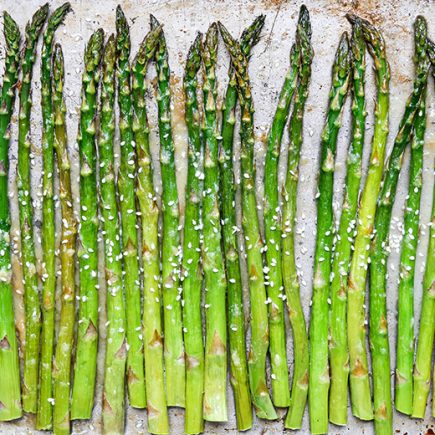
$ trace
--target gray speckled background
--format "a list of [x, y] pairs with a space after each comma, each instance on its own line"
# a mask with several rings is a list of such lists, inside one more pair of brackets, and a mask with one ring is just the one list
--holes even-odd
[[[297, 261], [300, 271], [302, 298], [306, 316], [309, 308], [314, 247], [316, 175], [318, 162], [320, 133], [324, 119], [330, 82], [330, 70], [334, 54], [341, 32], [351, 28], [343, 15], [351, 10], [374, 22], [385, 35], [392, 72], [389, 151], [394, 139], [407, 96], [411, 90], [413, 75], [413, 20], [419, 12], [428, 19], [430, 36], [435, 39], [435, 9], [433, 0], [305, 0], [312, 18], [315, 56], [305, 119], [304, 140], [301, 159], [301, 175], [298, 199]], [[289, 50], [293, 40], [301, 0], [217, 0], [122, 0], [122, 4], [131, 24], [133, 54], [149, 27], [147, 14], [152, 13], [163, 22], [170, 53], [170, 64], [173, 72], [174, 104], [173, 124], [175, 133], [180, 196], [184, 197], [186, 158], [186, 145], [181, 84], [185, 54], [197, 30], [205, 31], [213, 20], [222, 20], [235, 37], [260, 13], [265, 13], [267, 17], [262, 39], [255, 49], [251, 61], [251, 73], [256, 111], [257, 156], [258, 176], [261, 177], [264, 159], [264, 141], [288, 63]], [[65, 89], [68, 112], [68, 129], [74, 181], [78, 177], [76, 137], [83, 48], [92, 31], [101, 26], [108, 32], [114, 32], [114, 14], [117, 0], [71, 0], [74, 12], [68, 16], [56, 39], [63, 45], [67, 71]], [[425, 228], [429, 220], [435, 150], [435, 105], [433, 85], [430, 85], [421, 224], [421, 232], [415, 289], [417, 328], [420, 308], [421, 286], [428, 233]], [[406, 192], [409, 155], [406, 151], [403, 172], [400, 178], [397, 200], [394, 208], [391, 239], [393, 250], [389, 263], [388, 314], [393, 369], [395, 357], [397, 270], [402, 211]], [[39, 201], [42, 195], [39, 187], [41, 166], [39, 61], [38, 57], [34, 78], [34, 109], [32, 113], [32, 135], [35, 155], [34, 178], [35, 219], [40, 220]], [[349, 129], [350, 109], [348, 101], [345, 107], [343, 126], [339, 136], [335, 191], [336, 210], [340, 209]], [[92, 422], [74, 422], [74, 433], [100, 433], [101, 394], [104, 342], [104, 313], [102, 309], [98, 388]], [[1, 9], [7, 9], [22, 27], [42, 1], [32, 0], [1, 0]], [[394, 424], [395, 433], [423, 434], [435, 425], [427, 410], [425, 421], [416, 421], [395, 413]], [[374, 81], [371, 68], [367, 68], [367, 122], [366, 143], [370, 143], [373, 130]], [[146, 412], [129, 409], [127, 415], [127, 433], [146, 433]], [[206, 424], [206, 433], [236, 433], [232, 392], [228, 384], [230, 419], [227, 424]], [[373, 434], [372, 423], [360, 423], [350, 415], [348, 427], [342, 428], [330, 425], [330, 434], [354, 433]], [[32, 433], [34, 424], [32, 415], [12, 423], [0, 423], [0, 433]], [[18, 329], [21, 337], [23, 332], [20, 270], [19, 263], [15, 257], [16, 308]], [[255, 421], [251, 434], [278, 434], [283, 432], [282, 418], [276, 422]], [[222, 96], [227, 80], [228, 57], [222, 43], [220, 49], [219, 89]], [[174, 409], [170, 411], [172, 433], [183, 433], [183, 410]], [[14, 127], [12, 144], [11, 189], [16, 189], [13, 182], [16, 163], [16, 131]], [[155, 100], [150, 102], [153, 148], [157, 150], [156, 137]], [[288, 359], [292, 362], [292, 342], [288, 339]], [[308, 433], [307, 413], [300, 433]], [[17, 208], [15, 195], [11, 200], [14, 216]], [[61, 1], [55, 0], [52, 7], [59, 6]], [[366, 166], [369, 149], [365, 146]], [[154, 71], [150, 72], [150, 80], [154, 79]], [[104, 306], [104, 290], [100, 305]], [[3, 46], [0, 53], [3, 60]], [[284, 144], [288, 141], [285, 133]]]

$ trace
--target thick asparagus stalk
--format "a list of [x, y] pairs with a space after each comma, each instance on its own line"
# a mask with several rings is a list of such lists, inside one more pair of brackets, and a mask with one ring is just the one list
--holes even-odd
[[299, 163], [301, 148], [303, 140], [303, 117], [311, 74], [311, 64], [314, 53], [311, 44], [311, 28], [308, 11], [303, 5], [300, 11], [299, 21], [297, 29], [295, 50], [291, 55], [291, 64], [297, 61], [298, 75], [298, 84], [294, 99], [294, 106], [290, 121], [289, 133], [290, 139], [287, 173], [282, 200], [283, 204], [282, 212], [283, 216], [282, 231], [282, 272], [290, 323], [292, 328], [294, 348], [294, 370], [289, 410], [285, 422], [285, 428], [296, 429], [301, 427], [308, 394], [308, 371], [309, 367], [308, 338], [305, 320], [300, 298], [300, 289], [295, 261], [294, 236]]
[[22, 413], [20, 391], [20, 378], [18, 352], [14, 318], [13, 298], [11, 282], [12, 277], [10, 251], [10, 218], [8, 188], [10, 124], [14, 106], [20, 61], [20, 32], [17, 24], [8, 13], [4, 12], [3, 17], [4, 35], [6, 46], [5, 71], [3, 77], [3, 82], [0, 94], [0, 372], [4, 378], [0, 384], [0, 402], [2, 406], [0, 410], [0, 421], [11, 420], [21, 417]]
[[389, 129], [388, 125], [389, 87], [390, 71], [386, 56], [385, 45], [381, 34], [368, 22], [353, 16], [348, 16], [351, 22], [360, 21], [363, 35], [375, 63], [377, 89], [378, 90], [375, 113], [375, 126], [370, 160], [367, 178], [360, 202], [357, 231], [348, 282], [348, 304], [347, 308], [348, 322], [348, 342], [350, 362], [350, 379], [352, 410], [353, 414], [364, 421], [373, 419], [373, 410], [371, 400], [366, 347], [366, 333], [364, 305], [368, 259], [376, 206], [376, 202], [380, 187], [384, 161], [386, 143]]
[[37, 401], [41, 316], [39, 302], [39, 295], [33, 234], [33, 208], [31, 196], [31, 163], [32, 159], [30, 129], [30, 114], [32, 106], [31, 86], [33, 67], [36, 57], [36, 46], [43, 26], [48, 14], [48, 3], [36, 11], [26, 28], [25, 44], [22, 62], [22, 78], [19, 96], [18, 167], [17, 175], [18, 195], [20, 222], [21, 244], [21, 260], [23, 265], [25, 316], [25, 335], [26, 339], [24, 353], [23, 394], [23, 407], [26, 412], [36, 413], [37, 408]]
[[129, 60], [131, 44], [128, 24], [125, 15], [119, 5], [116, 11], [116, 29], [118, 92], [118, 101], [120, 113], [121, 166], [119, 172], [118, 186], [120, 197], [120, 204], [122, 227], [122, 237], [125, 274], [124, 278], [126, 299], [128, 352], [127, 357], [127, 383], [129, 395], [130, 405], [137, 408], [144, 408], [146, 404], [143, 345], [143, 338], [141, 316], [141, 301], [139, 271], [137, 226], [135, 196], [136, 157], [134, 145], [133, 126], [133, 116], [130, 77], [131, 74]]
[[269, 336], [268, 319], [266, 303], [266, 295], [262, 262], [262, 245], [259, 228], [255, 187], [254, 145], [255, 141], [253, 115], [254, 110], [250, 86], [247, 59], [241, 50], [239, 45], [232, 37], [223, 25], [219, 22], [219, 29], [230, 55], [236, 73], [241, 109], [241, 160], [242, 182], [242, 222], [246, 244], [247, 261], [251, 306], [251, 344], [248, 361], [251, 392], [254, 405], [258, 417], [272, 420], [277, 418], [267, 387], [265, 372], [266, 357], [269, 343]]
[[[397, 341], [395, 405], [397, 410], [408, 415], [412, 414], [413, 398], [413, 385], [412, 374], [414, 358], [414, 289], [415, 261], [418, 241], [423, 159], [424, 138], [426, 127], [426, 116], [425, 93], [424, 91], [415, 115], [413, 136], [411, 144], [411, 159], [408, 192], [404, 220], [404, 236], [402, 244], [398, 308], [398, 318]], [[423, 74], [422, 68], [427, 64], [427, 60], [421, 58], [427, 56], [427, 36], [426, 23], [422, 17], [417, 17], [415, 25], [416, 75]]]
[[[222, 138], [219, 162], [220, 166], [220, 200], [224, 250], [227, 281], [228, 325], [228, 330], [230, 353], [231, 384], [233, 389], [238, 430], [246, 430], [252, 428], [252, 414], [246, 356], [245, 319], [243, 309], [243, 293], [239, 261], [239, 254], [237, 242], [237, 227], [235, 205], [235, 196], [236, 190], [233, 169], [233, 150], [235, 119], [235, 112], [237, 101], [237, 90], [235, 73], [231, 66], [229, 72], [229, 80], [224, 101], [222, 127], [221, 134]], [[264, 15], [260, 15], [243, 33], [241, 37], [241, 48], [246, 56], [249, 57], [251, 49], [258, 41], [265, 19]]]
[[201, 122], [197, 96], [198, 84], [197, 76], [201, 66], [202, 35], [198, 34], [188, 53], [186, 64], [184, 80], [185, 104], [185, 118], [188, 131], [188, 172], [187, 177], [184, 234], [182, 271], [183, 297], [184, 303], [183, 307], [184, 339], [186, 355], [186, 392], [185, 433], [190, 434], [197, 434], [203, 432], [204, 356], [204, 347], [202, 331], [201, 302], [202, 276], [200, 257], [201, 247], [200, 240], [201, 218], [200, 209], [201, 203], [203, 171], [202, 164], [202, 153]]
[[309, 406], [310, 414], [310, 427], [313, 434], [328, 433], [328, 398], [329, 384], [328, 345], [328, 304], [331, 264], [331, 255], [333, 239], [333, 214], [332, 203], [336, 148], [338, 132], [341, 125], [341, 112], [346, 97], [350, 75], [350, 62], [349, 43], [347, 33], [344, 33], [341, 38], [334, 62], [332, 84], [330, 95], [327, 119], [321, 138], [321, 154], [320, 171], [318, 183], [317, 222], [317, 231], [314, 267], [313, 290], [310, 326]]
[[59, 193], [62, 215], [61, 244], [60, 250], [61, 268], [61, 309], [58, 327], [58, 332], [53, 372], [54, 409], [53, 414], [53, 430], [55, 434], [70, 434], [70, 422], [69, 411], [70, 399], [71, 361], [74, 337], [75, 305], [75, 252], [77, 229], [77, 223], [74, 214], [71, 186], [70, 162], [68, 157], [66, 123], [65, 119], [66, 109], [63, 97], [64, 73], [64, 63], [62, 50], [60, 45], [56, 44], [53, 56], [53, 99], [55, 134], [55, 148], [57, 156], [60, 184]]
[[388, 240], [391, 217], [403, 155], [406, 146], [410, 141], [410, 136], [414, 119], [416, 112], [424, 109], [428, 69], [429, 64], [426, 54], [426, 23], [422, 17], [418, 17], [415, 26], [416, 48], [417, 74], [413, 92], [408, 100], [404, 115], [399, 125], [399, 130], [394, 143], [383, 180], [374, 223], [374, 235], [370, 255], [371, 260], [370, 267], [370, 345], [372, 358], [375, 434], [393, 434], [392, 417], [390, 362], [386, 300], [386, 294], [388, 249]]
[[42, 265], [42, 317], [40, 373], [37, 418], [35, 426], [39, 429], [50, 429], [52, 422], [52, 405], [49, 400], [52, 396], [52, 363], [54, 348], [55, 307], [56, 274], [55, 259], [55, 218], [53, 194], [54, 188], [53, 178], [54, 170], [54, 115], [52, 94], [51, 60], [54, 35], [57, 28], [63, 21], [66, 15], [71, 9], [70, 3], [65, 3], [54, 11], [48, 20], [47, 27], [43, 36], [43, 44], [41, 56], [41, 97], [42, 131], [43, 171], [43, 200], [42, 204], [43, 222], [41, 231], [43, 260]]
[[161, 318], [160, 262], [158, 236], [158, 226], [159, 210], [156, 201], [156, 194], [153, 182], [153, 172], [149, 141], [149, 128], [145, 103], [146, 87], [145, 78], [148, 66], [154, 55], [161, 28], [157, 28], [148, 33], [141, 45], [133, 67], [133, 96], [134, 114], [133, 127], [135, 135], [138, 158], [138, 172], [137, 195], [142, 221], [142, 249], [143, 269], [144, 307], [143, 317], [145, 370], [148, 414], [148, 429], [150, 433], [165, 434], [169, 432], [164, 379], [162, 327]]
[[205, 39], [203, 54], [204, 78], [203, 90], [204, 110], [204, 171], [203, 214], [203, 261], [205, 288], [206, 330], [205, 355], [204, 398], [204, 419], [210, 421], [227, 421], [226, 385], [227, 369], [227, 356], [226, 345], [227, 341], [226, 320], [226, 280], [223, 255], [221, 247], [221, 229], [220, 212], [218, 202], [219, 179], [218, 156], [218, 131], [216, 111], [217, 86], [215, 70], [216, 66], [218, 39], [218, 29], [215, 22], [208, 29]]
[[124, 433], [125, 398], [125, 373], [127, 349], [126, 338], [126, 319], [122, 270], [122, 251], [120, 237], [120, 226], [115, 177], [113, 144], [115, 131], [115, 77], [116, 45], [114, 35], [110, 35], [105, 47], [102, 60], [102, 81], [100, 101], [100, 133], [98, 137], [99, 163], [100, 208], [104, 245], [106, 289], [107, 328], [104, 381], [102, 419], [103, 423], [103, 431], [107, 433], [120, 434]]
[[[180, 274], [181, 246], [179, 228], [179, 209], [176, 174], [176, 168], [174, 158], [174, 144], [171, 127], [171, 108], [170, 71], [168, 61], [168, 54], [165, 37], [162, 31], [155, 56], [158, 79], [158, 114], [160, 145], [160, 160], [163, 186], [162, 199], [163, 230], [162, 239], [162, 275], [164, 315], [164, 346], [166, 381], [167, 406], [185, 406], [185, 363], [182, 324]], [[153, 29], [159, 26], [157, 19], [151, 15], [151, 25]]]
[[100, 78], [100, 64], [103, 48], [104, 35], [103, 30], [99, 28], [91, 37], [86, 48], [84, 58], [84, 71], [82, 79], [82, 98], [78, 137], [78, 141], [80, 157], [80, 206], [81, 212], [79, 234], [80, 245], [78, 253], [79, 261], [80, 288], [79, 299], [79, 315], [74, 373], [74, 381], [72, 393], [71, 419], [87, 419], [91, 417], [94, 399], [98, 337], [98, 278], [97, 274], [98, 260], [98, 253], [97, 232], [98, 228], [97, 213], [96, 158], [95, 140], [96, 128], [95, 119], [97, 111], [97, 91]]
[[278, 191], [278, 167], [282, 137], [289, 113], [290, 105], [297, 83], [297, 73], [299, 61], [299, 51], [292, 46], [290, 57], [290, 69], [286, 76], [279, 96], [278, 103], [267, 138], [267, 149], [264, 173], [264, 187], [265, 191], [264, 206], [264, 226], [266, 246], [266, 257], [268, 289], [267, 291], [269, 300], [270, 353], [272, 377], [272, 397], [275, 406], [286, 407], [290, 404], [290, 396], [286, 348], [286, 338], [284, 317], [283, 288], [283, 277], [281, 259], [281, 252], [282, 222]]
[[330, 344], [329, 348], [330, 356], [331, 383], [329, 397], [329, 420], [333, 423], [339, 425], [346, 425], [347, 418], [349, 364], [349, 357], [347, 341], [347, 285], [354, 231], [356, 226], [357, 213], [362, 167], [362, 155], [364, 142], [365, 122], [366, 114], [365, 107], [364, 77], [365, 73], [365, 44], [362, 34], [361, 24], [358, 19], [354, 24], [351, 42], [352, 62], [352, 136], [347, 159], [347, 171], [345, 183], [345, 192], [332, 265], [330, 324]]

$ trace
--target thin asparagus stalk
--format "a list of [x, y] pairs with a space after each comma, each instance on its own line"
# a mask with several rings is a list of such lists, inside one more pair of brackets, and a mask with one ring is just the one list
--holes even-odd
[[[398, 308], [398, 325], [397, 334], [395, 406], [397, 410], [408, 415], [412, 414], [413, 398], [413, 383], [412, 374], [414, 358], [414, 289], [415, 261], [418, 241], [423, 159], [424, 138], [426, 127], [426, 106], [423, 92], [419, 107], [415, 115], [413, 136], [411, 144], [411, 159], [408, 192], [404, 220], [404, 236], [402, 244]], [[427, 55], [427, 34], [426, 25], [422, 17], [417, 17], [414, 31], [423, 33], [415, 35], [417, 76], [427, 61], [420, 57]]]
[[264, 187], [265, 191], [264, 206], [264, 224], [266, 247], [266, 256], [268, 288], [267, 293], [270, 300], [269, 307], [270, 346], [271, 370], [273, 374], [272, 381], [272, 397], [275, 406], [286, 407], [290, 404], [289, 378], [287, 365], [286, 342], [283, 295], [283, 277], [281, 259], [281, 252], [282, 222], [278, 191], [278, 167], [282, 137], [290, 109], [290, 105], [297, 83], [297, 75], [299, 60], [299, 53], [293, 44], [290, 55], [290, 69], [286, 76], [279, 96], [278, 103], [267, 138], [267, 149], [264, 173]]
[[424, 109], [428, 69], [429, 64], [426, 54], [426, 23], [422, 17], [418, 17], [415, 26], [416, 48], [417, 74], [413, 92], [408, 100], [404, 115], [400, 123], [399, 128], [383, 179], [382, 186], [378, 202], [374, 224], [373, 239], [370, 255], [371, 260], [370, 267], [370, 345], [372, 358], [375, 430], [376, 434], [393, 434], [392, 417], [390, 361], [386, 300], [387, 267], [388, 253], [388, 240], [391, 217], [403, 155], [406, 146], [410, 141], [410, 137], [416, 112]]
[[47, 27], [44, 33], [41, 57], [41, 97], [42, 131], [43, 169], [43, 200], [42, 204], [43, 222], [41, 231], [43, 259], [42, 266], [42, 319], [41, 342], [41, 359], [40, 364], [38, 406], [36, 424], [37, 429], [50, 429], [52, 424], [52, 413], [53, 409], [49, 399], [53, 397], [52, 390], [52, 363], [54, 348], [55, 307], [56, 274], [55, 259], [55, 218], [53, 194], [54, 188], [53, 178], [54, 170], [54, 115], [52, 94], [51, 60], [54, 34], [58, 26], [61, 25], [66, 15], [71, 9], [70, 3], [65, 3], [55, 10], [48, 20]]
[[5, 11], [3, 15], [4, 36], [6, 44], [5, 68], [0, 96], [0, 372], [4, 378], [0, 384], [0, 421], [14, 420], [22, 416], [20, 389], [20, 377], [17, 342], [15, 329], [13, 299], [11, 281], [12, 277], [10, 251], [10, 218], [8, 188], [9, 158], [10, 128], [11, 117], [13, 113], [20, 62], [20, 48], [21, 38], [18, 26], [9, 14]]
[[328, 302], [331, 267], [331, 256], [333, 240], [333, 211], [332, 207], [333, 187], [337, 138], [341, 123], [341, 113], [346, 96], [350, 77], [350, 57], [348, 36], [345, 32], [341, 38], [334, 62], [332, 84], [330, 95], [327, 119], [321, 138], [321, 156], [320, 171], [318, 183], [317, 222], [317, 231], [314, 267], [313, 290], [310, 326], [309, 400], [310, 420], [310, 429], [313, 434], [328, 433], [328, 394], [330, 381], [329, 376], [328, 353]]
[[148, 431], [152, 433], [165, 434], [169, 432], [164, 379], [161, 312], [160, 263], [158, 237], [158, 222], [159, 212], [153, 180], [153, 172], [149, 141], [149, 127], [147, 117], [145, 101], [146, 89], [145, 77], [149, 63], [154, 56], [159, 36], [161, 32], [161, 26], [148, 33], [141, 45], [133, 67], [133, 95], [134, 115], [133, 128], [135, 133], [136, 145], [138, 156], [138, 172], [137, 195], [142, 221], [142, 255], [143, 261], [144, 311], [143, 316], [146, 388], [148, 415]]
[[126, 319], [122, 270], [122, 251], [120, 237], [120, 227], [114, 167], [114, 158], [113, 145], [115, 129], [115, 77], [116, 45], [114, 35], [110, 35], [105, 47], [102, 60], [102, 83], [100, 101], [100, 133], [98, 137], [99, 161], [99, 167], [100, 205], [105, 258], [107, 328], [102, 417], [104, 433], [124, 434], [125, 401], [125, 372], [127, 351], [126, 338]]
[[54, 147], [57, 155], [60, 182], [59, 193], [62, 214], [61, 245], [60, 249], [61, 267], [61, 309], [59, 323], [59, 329], [53, 366], [53, 387], [54, 395], [53, 430], [55, 434], [70, 434], [70, 419], [69, 415], [70, 399], [71, 361], [74, 337], [75, 305], [75, 252], [77, 229], [77, 223], [74, 214], [71, 186], [70, 162], [68, 157], [66, 123], [65, 119], [66, 109], [63, 97], [64, 75], [64, 63], [62, 50], [60, 45], [56, 44], [53, 55], [53, 100], [55, 135]]
[[354, 24], [351, 42], [352, 60], [352, 136], [347, 159], [347, 171], [345, 185], [345, 192], [332, 265], [330, 324], [330, 344], [329, 348], [330, 356], [331, 383], [329, 397], [329, 420], [333, 423], [339, 425], [346, 425], [347, 419], [349, 364], [349, 357], [347, 341], [347, 315], [347, 285], [354, 231], [356, 226], [357, 213], [362, 169], [362, 155], [364, 143], [365, 121], [366, 114], [365, 105], [364, 79], [365, 71], [365, 44], [362, 34], [361, 24], [358, 19]]
[[355, 416], [363, 420], [373, 420], [373, 411], [371, 399], [366, 348], [366, 333], [364, 305], [368, 259], [376, 206], [376, 202], [380, 187], [384, 161], [386, 143], [389, 129], [388, 125], [389, 87], [390, 71], [386, 56], [385, 46], [382, 35], [368, 22], [353, 16], [347, 16], [351, 22], [360, 21], [364, 39], [375, 62], [376, 80], [378, 90], [375, 113], [375, 126], [368, 172], [360, 203], [357, 231], [348, 282], [348, 303], [347, 307], [348, 325], [348, 342], [350, 362], [350, 379], [352, 411]]
[[185, 118], [188, 131], [188, 173], [187, 178], [182, 270], [183, 296], [184, 303], [183, 308], [184, 338], [186, 357], [186, 392], [185, 433], [190, 434], [197, 434], [203, 432], [204, 357], [202, 329], [201, 306], [202, 273], [200, 258], [201, 201], [203, 173], [202, 162], [202, 153], [201, 122], [197, 96], [198, 84], [197, 75], [201, 67], [202, 35], [199, 33], [191, 47], [187, 57], [184, 80], [185, 104]]
[[96, 159], [95, 138], [96, 130], [95, 119], [97, 111], [97, 91], [100, 78], [100, 63], [103, 49], [104, 35], [103, 29], [99, 29], [91, 37], [85, 50], [84, 61], [85, 66], [82, 81], [82, 98], [78, 138], [80, 158], [80, 206], [81, 212], [79, 234], [80, 245], [78, 253], [79, 261], [80, 290], [79, 297], [79, 316], [71, 409], [71, 419], [87, 419], [91, 417], [94, 399], [98, 337], [98, 248], [97, 237], [98, 225], [97, 210]]
[[285, 428], [296, 429], [301, 427], [308, 394], [308, 372], [309, 368], [308, 339], [306, 324], [300, 298], [300, 289], [296, 267], [294, 243], [294, 229], [296, 213], [296, 205], [298, 182], [298, 175], [300, 155], [303, 139], [303, 117], [311, 74], [311, 64], [314, 54], [311, 44], [311, 28], [308, 11], [303, 5], [300, 11], [299, 20], [297, 29], [295, 50], [291, 55], [291, 64], [297, 61], [298, 84], [294, 99], [294, 106], [290, 121], [289, 133], [290, 139], [287, 174], [283, 193], [281, 249], [282, 272], [290, 323], [292, 328], [294, 347], [294, 369], [289, 410], [285, 422]]
[[[252, 412], [246, 356], [245, 321], [243, 307], [243, 293], [239, 260], [239, 252], [237, 242], [235, 200], [236, 187], [233, 170], [233, 150], [235, 119], [235, 110], [237, 102], [237, 89], [235, 73], [231, 66], [229, 72], [229, 79], [224, 102], [222, 128], [221, 133], [222, 137], [220, 155], [220, 195], [221, 213], [226, 272], [227, 279], [228, 329], [230, 352], [231, 383], [233, 389], [238, 430], [243, 431], [252, 428]], [[241, 48], [246, 56], [249, 57], [251, 49], [258, 41], [265, 19], [265, 15], [260, 15], [243, 33], [241, 37]]]
[[17, 178], [20, 223], [21, 243], [21, 260], [23, 265], [25, 318], [25, 337], [23, 385], [22, 399], [24, 411], [34, 413], [37, 409], [37, 401], [41, 316], [39, 302], [38, 280], [33, 235], [33, 208], [31, 196], [31, 163], [32, 159], [30, 129], [30, 114], [32, 106], [31, 86], [33, 67], [36, 57], [36, 47], [39, 36], [48, 14], [48, 3], [36, 11], [31, 20], [26, 27], [25, 44], [22, 61], [22, 77], [19, 95], [18, 165]]
[[247, 60], [237, 43], [222, 24], [218, 23], [220, 31], [232, 61], [236, 73], [241, 109], [241, 160], [242, 182], [242, 221], [246, 245], [247, 261], [251, 306], [251, 344], [248, 361], [250, 384], [253, 403], [258, 417], [272, 420], [277, 418], [267, 387], [265, 372], [266, 357], [269, 344], [269, 332], [266, 302], [266, 295], [262, 262], [262, 244], [260, 236], [255, 189], [254, 145], [255, 141], [253, 115], [254, 110], [249, 80]]
[[[432, 356], [434, 344], [435, 328], [435, 294], [434, 290], [435, 276], [435, 187], [434, 189], [432, 201], [432, 211], [430, 224], [429, 241], [426, 263], [426, 267], [423, 282], [423, 292], [417, 348], [413, 376], [414, 385], [413, 396], [412, 417], [417, 418], [424, 418], [428, 396], [430, 389], [430, 380]], [[429, 53], [434, 49], [429, 40]], [[432, 416], [435, 415], [434, 405], [432, 403]], [[431, 57], [431, 62], [433, 59], [433, 51]]]
[[[158, 46], [155, 56], [158, 80], [158, 114], [160, 145], [160, 160], [163, 186], [162, 199], [163, 230], [162, 239], [162, 271], [164, 326], [164, 345], [167, 405], [185, 407], [185, 362], [182, 325], [180, 274], [181, 246], [179, 228], [179, 207], [176, 174], [176, 168], [174, 158], [174, 144], [171, 127], [171, 108], [170, 71], [168, 61], [168, 53], [164, 33], [161, 32]], [[154, 29], [160, 25], [156, 18], [151, 15], [151, 28]]]
[[223, 255], [221, 247], [221, 228], [220, 213], [218, 201], [219, 181], [218, 154], [218, 131], [216, 109], [217, 87], [215, 70], [216, 66], [218, 39], [218, 29], [215, 22], [209, 28], [206, 34], [203, 52], [204, 80], [203, 89], [204, 111], [204, 143], [205, 147], [204, 166], [203, 219], [203, 262], [205, 286], [206, 332], [205, 356], [204, 395], [204, 419], [210, 421], [227, 421], [226, 381], [227, 373], [227, 355], [226, 344], [227, 340], [226, 321], [226, 280]]
[[120, 112], [121, 165], [119, 173], [118, 186], [120, 197], [120, 204], [122, 227], [122, 237], [125, 274], [124, 278], [126, 299], [128, 352], [127, 357], [127, 383], [129, 395], [130, 405], [137, 408], [146, 408], [146, 400], [143, 347], [143, 337], [141, 317], [141, 299], [139, 274], [137, 224], [135, 198], [136, 157], [135, 153], [133, 127], [133, 114], [130, 78], [131, 74], [129, 60], [131, 44], [128, 24], [125, 15], [119, 5], [116, 11], [116, 29], [118, 92], [118, 101]]

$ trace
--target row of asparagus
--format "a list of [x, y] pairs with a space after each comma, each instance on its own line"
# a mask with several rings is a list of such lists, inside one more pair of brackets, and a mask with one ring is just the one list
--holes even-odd
[[[390, 72], [383, 37], [369, 22], [351, 14], [352, 36], [342, 35], [332, 68], [332, 81], [326, 121], [322, 136], [317, 200], [318, 214], [310, 327], [307, 333], [300, 295], [294, 241], [299, 160], [303, 139], [303, 119], [309, 87], [313, 54], [309, 13], [302, 5], [287, 72], [269, 131], [264, 176], [264, 201], [256, 197], [254, 150], [254, 109], [248, 67], [250, 52], [259, 40], [265, 17], [260, 15], [236, 41], [221, 23], [211, 25], [204, 37], [199, 32], [189, 51], [184, 75], [185, 117], [188, 134], [188, 166], [184, 227], [181, 231], [171, 118], [171, 96], [168, 52], [161, 24], [151, 15], [151, 29], [131, 62], [129, 26], [120, 6], [116, 12], [116, 33], [105, 40], [102, 28], [93, 33], [85, 49], [78, 142], [80, 157], [80, 217], [74, 215], [65, 115], [63, 55], [61, 45], [53, 43], [55, 32], [71, 8], [67, 2], [49, 15], [48, 5], [41, 6], [27, 26], [22, 54], [19, 28], [7, 12], [3, 13], [7, 53], [0, 106], [0, 369], [4, 375], [0, 387], [0, 421], [21, 418], [23, 411], [36, 414], [36, 428], [69, 434], [71, 420], [91, 418], [94, 402], [99, 334], [98, 233], [101, 229], [104, 246], [107, 323], [102, 420], [105, 433], [124, 433], [126, 386], [131, 407], [147, 408], [149, 433], [169, 433], [167, 406], [185, 407], [185, 433], [194, 434], [204, 431], [204, 421], [227, 421], [226, 383], [228, 357], [239, 431], [253, 426], [252, 404], [258, 418], [277, 420], [276, 408], [288, 408], [285, 428], [300, 429], [308, 398], [311, 433], [328, 433], [328, 423], [347, 425], [348, 381], [353, 414], [361, 420], [374, 420], [376, 433], [389, 435], [393, 432], [386, 294], [389, 227], [403, 154], [410, 143], [411, 159], [399, 288], [395, 407], [399, 412], [423, 418], [429, 390], [435, 326], [435, 203], [432, 215], [417, 351], [414, 363], [414, 280], [421, 197], [427, 79], [435, 59], [435, 47], [428, 38], [425, 19], [417, 17], [415, 24], [415, 80], [390, 156], [385, 160], [388, 125]], [[25, 308], [25, 342], [21, 343], [24, 362], [21, 383], [13, 306], [8, 179], [10, 127], [16, 91], [19, 95], [17, 179]], [[43, 175], [42, 263], [39, 274], [35, 252], [31, 176], [32, 150], [30, 126], [32, 76], [38, 39], [42, 31], [41, 92]], [[344, 103], [349, 93], [352, 100], [352, 125], [341, 219], [335, 229], [332, 203], [336, 148]], [[360, 194], [365, 124], [365, 47], [374, 60], [377, 89], [374, 134], [367, 178]], [[157, 97], [162, 191], [160, 208], [154, 182], [147, 113], [147, 70], [152, 62], [157, 69]], [[231, 58], [229, 79], [219, 126], [216, 69], [219, 31]], [[239, 246], [234, 169], [236, 106], [240, 103], [240, 149], [243, 246]], [[282, 193], [277, 184], [282, 137], [288, 120], [290, 138], [286, 178]], [[240, 260], [247, 260], [251, 339], [247, 348]], [[365, 292], [369, 268], [369, 324], [373, 385], [373, 404], [366, 347]], [[293, 337], [294, 359], [291, 389], [286, 348], [285, 309], [288, 313]], [[59, 178], [59, 199], [61, 207], [61, 240], [58, 248], [55, 233], [55, 177]], [[56, 255], [60, 249], [60, 313], [56, 324]], [[116, 126], [119, 130], [120, 166], [115, 165], [114, 147]], [[261, 233], [257, 209], [264, 208], [264, 243]], [[265, 362], [269, 356], [271, 369], [269, 393]], [[79, 286], [75, 282], [75, 256], [78, 260]], [[115, 121], [116, 103], [119, 111], [118, 127]]]

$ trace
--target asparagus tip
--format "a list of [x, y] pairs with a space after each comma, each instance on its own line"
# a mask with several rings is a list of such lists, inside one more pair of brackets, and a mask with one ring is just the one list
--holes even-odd
[[58, 43], [56, 43], [54, 48], [53, 55], [53, 76], [55, 81], [58, 82], [63, 82], [64, 76], [64, 62], [63, 51], [61, 45]]
[[160, 24], [156, 17], [152, 14], [150, 14], [150, 21], [151, 27], [152, 29], [159, 26]]
[[197, 34], [194, 41], [190, 47], [187, 57], [186, 64], [185, 72], [185, 76], [194, 77], [198, 71], [201, 65], [202, 40], [202, 36], [203, 36], [201, 32], [197, 32]]
[[55, 28], [60, 25], [63, 21], [65, 17], [72, 9], [71, 5], [68, 1], [56, 9], [52, 14], [49, 19], [48, 23], [48, 27], [55, 27]]
[[19, 45], [20, 35], [19, 27], [15, 21], [6, 10], [3, 14], [4, 18], [4, 35], [7, 46], [10, 47], [14, 45]]
[[35, 39], [39, 33], [48, 15], [49, 9], [49, 3], [47, 2], [36, 11], [32, 17], [31, 21], [28, 22], [26, 26], [26, 32], [27, 36], [31, 39]]

